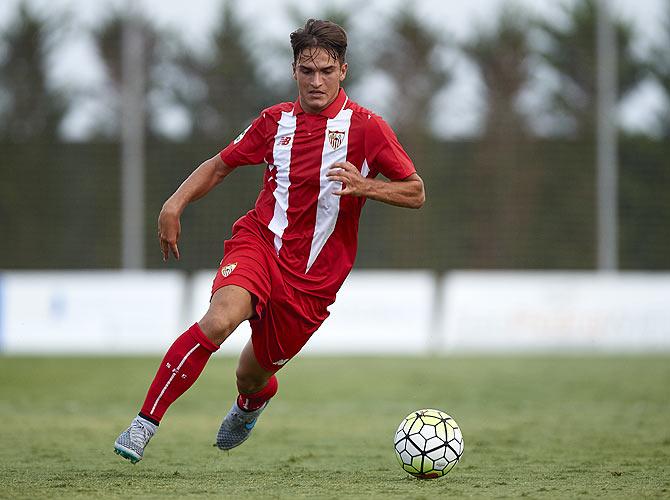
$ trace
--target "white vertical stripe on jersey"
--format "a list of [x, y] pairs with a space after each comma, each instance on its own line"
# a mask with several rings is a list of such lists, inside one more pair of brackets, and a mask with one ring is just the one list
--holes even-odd
[[[334, 229], [338, 218], [340, 198], [332, 192], [341, 189], [341, 183], [329, 180], [326, 175], [331, 165], [338, 162], [346, 161], [351, 120], [353, 112], [351, 109], [343, 109], [334, 118], [327, 120], [320, 172], [320, 190], [317, 205], [316, 223], [306, 270], [305, 273], [309, 271]], [[331, 146], [329, 138], [329, 131], [344, 132], [345, 136], [340, 146], [335, 149]]]
[[[290, 179], [289, 179], [291, 156], [291, 150], [296, 127], [296, 117], [290, 112], [282, 112], [281, 118], [278, 124], [277, 132], [274, 139], [273, 150], [273, 163], [276, 170], [275, 180], [277, 185], [273, 193], [275, 199], [274, 214], [268, 226], [275, 236], [274, 241], [275, 249], [278, 255], [282, 245], [282, 239], [283, 233], [288, 224], [287, 211], [288, 211]], [[285, 145], [281, 144], [281, 138], [289, 138], [289, 143]]]

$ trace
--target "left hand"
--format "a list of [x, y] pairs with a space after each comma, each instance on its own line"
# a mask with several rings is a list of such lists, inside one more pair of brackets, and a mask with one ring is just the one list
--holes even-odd
[[334, 191], [333, 194], [341, 196], [344, 195], [361, 196], [365, 196], [365, 188], [367, 184], [367, 180], [351, 162], [339, 162], [330, 166], [327, 176], [330, 181], [338, 181], [342, 183], [342, 189], [338, 191]]

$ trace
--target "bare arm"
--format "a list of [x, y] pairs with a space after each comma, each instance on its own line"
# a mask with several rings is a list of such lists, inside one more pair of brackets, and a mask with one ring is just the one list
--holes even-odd
[[343, 183], [343, 189], [333, 194], [340, 195], [365, 196], [370, 199], [401, 207], [412, 208], [421, 208], [425, 201], [424, 185], [422, 179], [415, 173], [402, 180], [396, 181], [387, 181], [363, 177], [355, 166], [348, 162], [341, 162], [332, 165], [327, 175], [331, 181], [339, 181]]
[[175, 192], [164, 204], [158, 217], [158, 235], [164, 261], [167, 261], [170, 251], [176, 259], [180, 258], [177, 243], [179, 239], [181, 229], [180, 224], [180, 217], [183, 211], [188, 204], [203, 197], [225, 178], [233, 169], [224, 163], [218, 154], [205, 161], [191, 173]]

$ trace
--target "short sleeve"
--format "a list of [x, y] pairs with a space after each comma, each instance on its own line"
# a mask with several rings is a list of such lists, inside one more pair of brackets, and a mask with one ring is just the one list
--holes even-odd
[[259, 115], [246, 129], [223, 150], [219, 154], [224, 163], [230, 167], [235, 167], [245, 165], [254, 165], [262, 163], [264, 160], [266, 147], [265, 142], [266, 118], [265, 120], [266, 111]]
[[365, 146], [365, 155], [372, 172], [380, 173], [390, 180], [401, 180], [406, 178], [416, 172], [414, 165], [398, 140], [395, 134], [388, 124], [379, 116], [372, 114], [369, 119], [366, 131]]

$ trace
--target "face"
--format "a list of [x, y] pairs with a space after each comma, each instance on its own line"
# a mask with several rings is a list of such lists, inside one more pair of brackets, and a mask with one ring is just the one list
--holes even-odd
[[335, 100], [339, 92], [340, 84], [345, 78], [347, 70], [347, 63], [341, 64], [330, 56], [323, 48], [308, 48], [301, 52], [297, 60], [293, 65], [293, 76], [297, 83], [301, 107], [308, 113], [319, 113]]

